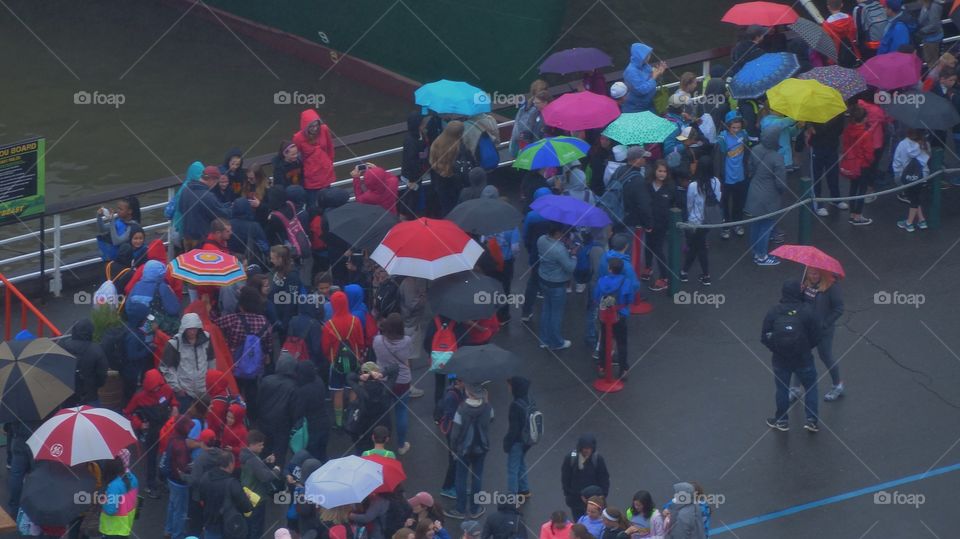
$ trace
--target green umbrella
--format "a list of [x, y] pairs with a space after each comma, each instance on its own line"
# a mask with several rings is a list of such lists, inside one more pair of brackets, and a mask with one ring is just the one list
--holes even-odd
[[678, 128], [673, 122], [648, 111], [637, 113], [623, 113], [601, 133], [607, 137], [625, 145], [635, 145], [657, 143], [661, 143]]
[[530, 170], [536, 170], [551, 167], [559, 167], [574, 162], [585, 156], [590, 146], [584, 141], [575, 137], [563, 136], [544, 138], [543, 139], [526, 147], [517, 157], [514, 163], [515, 168]]

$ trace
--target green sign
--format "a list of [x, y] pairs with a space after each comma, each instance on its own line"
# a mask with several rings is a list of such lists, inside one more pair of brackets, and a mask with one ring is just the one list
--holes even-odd
[[45, 208], [45, 138], [36, 138], [0, 146], [0, 223], [23, 219], [43, 213]]

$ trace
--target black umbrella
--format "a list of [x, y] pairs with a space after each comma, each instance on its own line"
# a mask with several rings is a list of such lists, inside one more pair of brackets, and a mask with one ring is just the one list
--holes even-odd
[[836, 45], [832, 39], [820, 25], [808, 19], [800, 18], [794, 23], [789, 25], [811, 48], [835, 61], [837, 60], [837, 52]]
[[61, 463], [52, 461], [38, 461], [34, 469], [25, 477], [21, 501], [24, 512], [39, 525], [55, 526], [68, 524], [90, 507], [94, 495], [95, 479], [84, 465], [69, 468]]
[[450, 211], [446, 218], [455, 223], [468, 234], [492, 234], [512, 229], [519, 225], [523, 219], [522, 214], [510, 204], [499, 199], [481, 198], [468, 200], [459, 204]]
[[942, 97], [931, 93], [905, 92], [884, 93], [885, 95], [878, 94], [878, 101], [883, 97], [888, 103], [884, 107], [886, 113], [910, 128], [929, 130], [947, 130], [951, 129], [960, 122], [960, 115], [949, 101]]
[[497, 379], [506, 379], [513, 375], [513, 371], [519, 363], [519, 358], [513, 353], [493, 344], [487, 344], [476, 346], [462, 346], [456, 351], [448, 362], [438, 371], [445, 374], [454, 374], [458, 377], [468, 382], [482, 382]]
[[458, 273], [441, 278], [431, 283], [428, 293], [429, 303], [434, 313], [450, 318], [458, 322], [485, 319], [493, 315], [507, 300], [500, 282], [490, 277], [468, 271]]
[[75, 372], [76, 358], [47, 337], [30, 340], [2, 342], [0, 348], [0, 422], [41, 420], [73, 394], [75, 386]]
[[394, 215], [377, 205], [359, 203], [353, 202], [327, 211], [324, 215], [331, 233], [337, 236], [352, 246], [362, 249], [371, 250], [375, 249], [393, 226], [397, 224], [398, 220]]

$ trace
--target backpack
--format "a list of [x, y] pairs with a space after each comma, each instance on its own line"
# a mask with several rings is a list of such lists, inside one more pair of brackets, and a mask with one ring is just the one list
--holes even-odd
[[[605, 191], [598, 201], [597, 206], [606, 211], [614, 222], [621, 222], [624, 215], [623, 192], [624, 186], [634, 171], [629, 164], [623, 164], [614, 173], [610, 179]], [[639, 169], [636, 173], [640, 173]]]
[[311, 246], [309, 239], [297, 214], [295, 205], [288, 200], [287, 203], [294, 215], [294, 219], [289, 219], [279, 210], [271, 212], [270, 216], [279, 219], [286, 231], [287, 237], [286, 245], [291, 249], [291, 254], [295, 257], [299, 259], [310, 252]]
[[178, 316], [168, 314], [164, 308], [160, 292], [160, 287], [166, 283], [162, 280], [157, 283], [149, 305], [149, 314], [154, 317], [154, 321], [162, 331], [170, 335], [176, 334], [179, 330], [180, 320]]
[[846, 38], [840, 38], [839, 41], [837, 60], [837, 66], [848, 68], [853, 68], [857, 67], [858, 59], [854, 50], [855, 45]]
[[[888, 19], [885, 9], [879, 1], [869, 1], [861, 4], [860, 18], [863, 18], [863, 25], [864, 33], [868, 41], [879, 43], [882, 39], [887, 27]], [[857, 21], [859, 27], [860, 20]]]
[[915, 158], [911, 158], [907, 165], [903, 169], [899, 178], [900, 183], [903, 185], [918, 181], [922, 178], [923, 170], [922, 164]]
[[492, 171], [497, 169], [499, 165], [499, 154], [493, 142], [487, 133], [482, 133], [478, 141], [476, 152], [480, 167], [487, 171]]
[[592, 237], [580, 248], [577, 254], [576, 265], [574, 269], [573, 275], [576, 283], [586, 283], [591, 280], [593, 273], [590, 254], [595, 244]]
[[133, 270], [128, 267], [124, 268], [115, 276], [111, 279], [110, 275], [112, 266], [115, 261], [110, 261], [106, 263], [105, 274], [106, 280], [98, 287], [93, 296], [93, 306], [109, 305], [119, 309], [121, 302], [117, 287], [115, 283]]
[[248, 532], [248, 525], [246, 519], [234, 505], [229, 491], [231, 483], [237, 480], [232, 478], [225, 481], [225, 489], [223, 505], [221, 509], [222, 523], [222, 537], [225, 539], [246, 539]]
[[292, 334], [288, 334], [283, 343], [281, 350], [290, 353], [293, 357], [299, 361], [304, 361], [310, 359], [309, 349], [304, 338], [300, 336]]
[[765, 344], [776, 355], [789, 358], [801, 356], [810, 349], [804, 328], [797, 309], [790, 309], [778, 314], [773, 321], [772, 331], [767, 334]]
[[100, 343], [110, 369], [115, 371], [119, 371], [125, 356], [126, 356], [124, 347], [125, 337], [128, 331], [123, 325], [108, 328], [102, 335]]
[[480, 426], [478, 418], [471, 418], [464, 426], [462, 437], [457, 446], [457, 455], [463, 457], [483, 455], [489, 451], [489, 441], [487, 435]]
[[448, 387], [443, 398], [437, 401], [434, 408], [433, 417], [435, 423], [443, 434], [447, 434], [451, 431], [453, 417], [445, 414], [443, 404], [448, 395], [452, 395], [455, 405], [455, 409], [458, 408], [463, 401], [463, 395], [453, 387]]
[[433, 336], [430, 350], [431, 370], [435, 371], [444, 367], [449, 361], [458, 348], [458, 344], [455, 332], [455, 321], [450, 321], [445, 324], [441, 323], [438, 317], [434, 319], [436, 330]]
[[234, 360], [233, 370], [235, 377], [245, 379], [255, 379], [263, 372], [264, 362], [264, 357], [262, 344], [260, 336], [250, 332], [246, 318], [242, 315], [238, 315], [246, 333], [244, 340], [239, 349], [234, 352]]
[[363, 433], [364, 406], [363, 399], [357, 398], [348, 403], [345, 409], [343, 420], [343, 429], [348, 433], [354, 435], [359, 435]]
[[724, 221], [719, 201], [713, 187], [713, 178], [707, 180], [707, 188], [704, 197], [703, 219], [702, 224], [711, 225], [720, 224]]
[[382, 319], [393, 313], [400, 313], [400, 289], [399, 285], [393, 278], [389, 278], [378, 286], [375, 293], [374, 305], [378, 313], [378, 318]]
[[538, 409], [532, 400], [522, 400], [518, 402], [525, 408], [525, 418], [521, 433], [521, 441], [526, 446], [531, 446], [536, 444], [542, 439], [544, 430], [543, 419], [543, 414]]
[[310, 244], [311, 249], [317, 251], [325, 250], [327, 246], [323, 234], [323, 219], [322, 214], [318, 212], [310, 219], [308, 228]]
[[[333, 368], [335, 372], [346, 375], [354, 371], [358, 368], [358, 358], [347, 342], [340, 335], [335, 325], [331, 321], [330, 325], [338, 341], [338, 347], [335, 358], [333, 358]], [[346, 338], [349, 338], [354, 328], [355, 316], [351, 322]]]

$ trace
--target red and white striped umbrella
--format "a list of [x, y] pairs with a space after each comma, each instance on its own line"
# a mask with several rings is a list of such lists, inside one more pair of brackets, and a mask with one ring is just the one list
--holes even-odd
[[452, 221], [421, 218], [416, 220], [402, 222], [393, 227], [371, 255], [371, 259], [382, 267], [391, 275], [402, 275], [419, 277], [431, 280], [447, 275], [472, 269], [484, 250]]
[[129, 420], [117, 413], [107, 409], [87, 406], [62, 409], [38, 428], [27, 442], [36, 459], [57, 461], [68, 466], [99, 460], [111, 459], [122, 449], [136, 442], [137, 438]]

